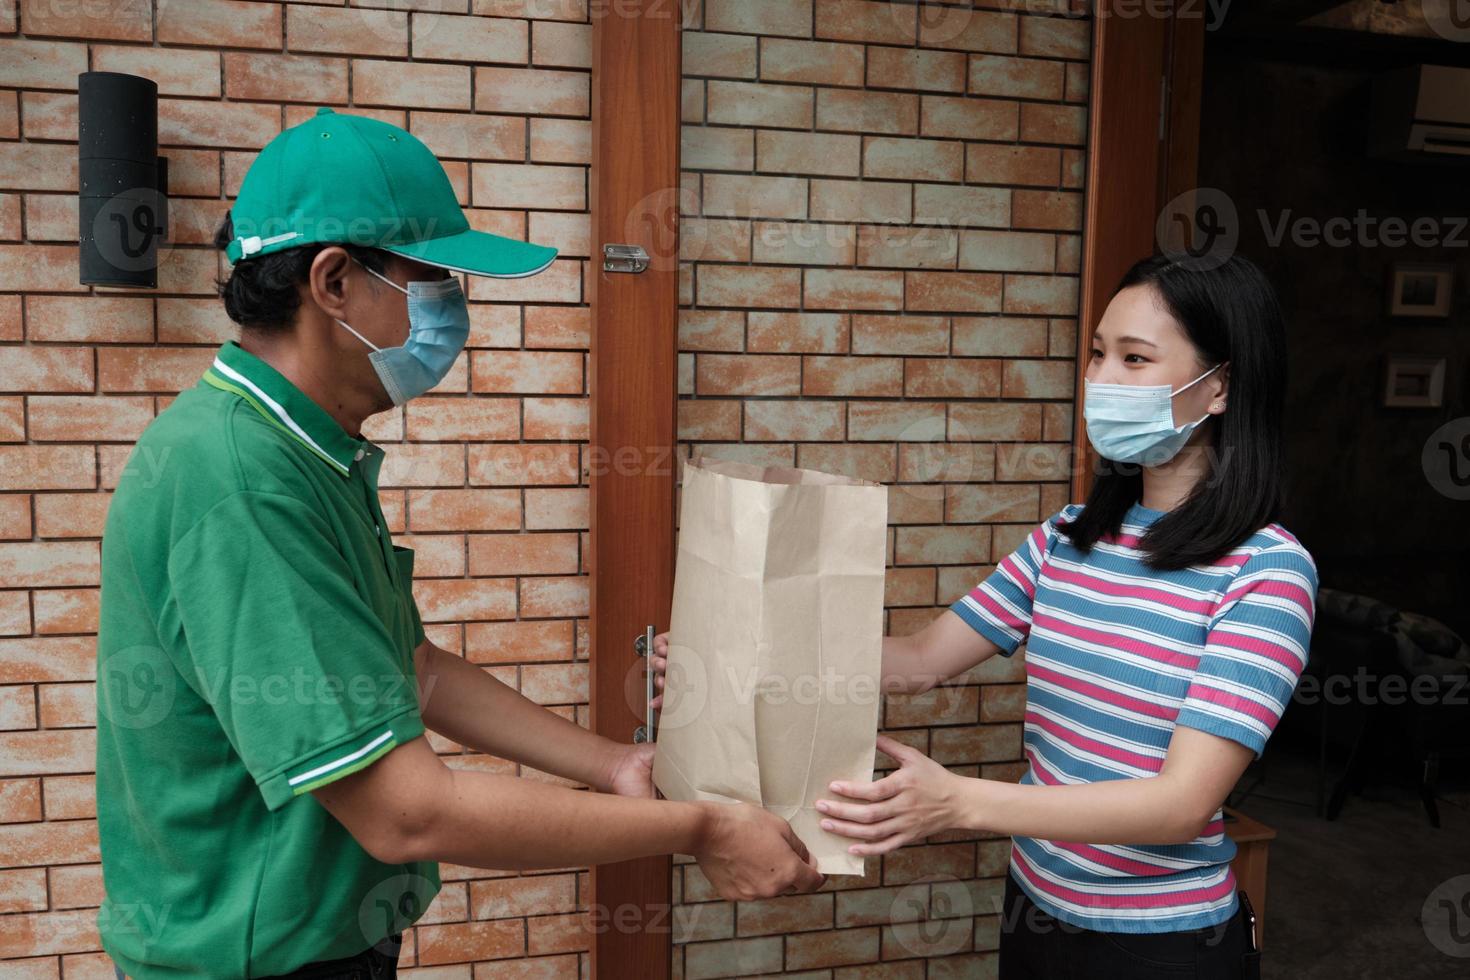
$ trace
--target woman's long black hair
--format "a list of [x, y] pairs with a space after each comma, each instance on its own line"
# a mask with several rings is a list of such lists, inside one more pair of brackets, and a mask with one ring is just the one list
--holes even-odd
[[[1180, 504], [1151, 524], [1138, 545], [1150, 567], [1176, 569], [1215, 562], [1277, 516], [1281, 498], [1283, 452], [1281, 423], [1286, 375], [1284, 323], [1276, 292], [1256, 264], [1236, 254], [1215, 268], [1201, 268], [1156, 255], [1137, 262], [1124, 276], [1115, 293], [1136, 285], [1149, 285], [1184, 330], [1206, 367], [1230, 361], [1227, 410], [1202, 424], [1216, 426], [1213, 467]], [[1141, 499], [1141, 468], [1104, 459], [1081, 515], [1057, 527], [1086, 552], [1105, 534], [1116, 534], [1129, 507]]]

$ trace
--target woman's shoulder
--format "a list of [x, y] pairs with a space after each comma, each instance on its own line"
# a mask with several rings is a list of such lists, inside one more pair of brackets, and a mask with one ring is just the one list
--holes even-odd
[[1077, 519], [1085, 508], [1085, 504], [1079, 503], [1069, 503], [1045, 519], [1040, 526], [1041, 531], [1046, 539], [1049, 547], [1059, 536], [1066, 538], [1066, 525]]
[[1241, 570], [1277, 570], [1284, 573], [1295, 573], [1309, 578], [1315, 584], [1317, 577], [1317, 569], [1315, 559], [1299, 539], [1278, 522], [1271, 522], [1255, 532], [1235, 550], [1241, 565]]
[[1079, 517], [1086, 507], [1085, 503], [1068, 503], [1045, 520], [1044, 526], [1054, 529], [1058, 526], [1074, 520]]

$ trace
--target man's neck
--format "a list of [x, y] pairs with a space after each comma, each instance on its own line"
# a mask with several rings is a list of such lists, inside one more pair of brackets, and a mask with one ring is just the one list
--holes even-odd
[[254, 331], [242, 331], [240, 346], [270, 365], [335, 420], [350, 437], [360, 438], [363, 421], [379, 409], [343, 379], [340, 373], [334, 374], [330, 367], [336, 355], [332, 352], [301, 341], [299, 334], [303, 331], [295, 331], [283, 338], [265, 337]]

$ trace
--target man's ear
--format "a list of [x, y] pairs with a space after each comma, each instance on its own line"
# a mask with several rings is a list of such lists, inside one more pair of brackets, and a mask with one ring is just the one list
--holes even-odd
[[346, 250], [338, 246], [328, 246], [320, 251], [313, 260], [306, 285], [309, 298], [329, 316], [348, 321], [347, 308], [352, 283], [349, 276], [353, 262]]

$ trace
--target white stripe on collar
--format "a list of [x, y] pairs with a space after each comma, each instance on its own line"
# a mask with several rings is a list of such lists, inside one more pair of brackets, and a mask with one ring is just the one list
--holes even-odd
[[224, 363], [217, 356], [213, 363], [213, 367], [247, 388], [259, 399], [296, 435], [325, 459], [345, 474], [349, 471], [348, 467], [337, 460], [316, 443], [285, 410], [282, 406], [247, 378]]

